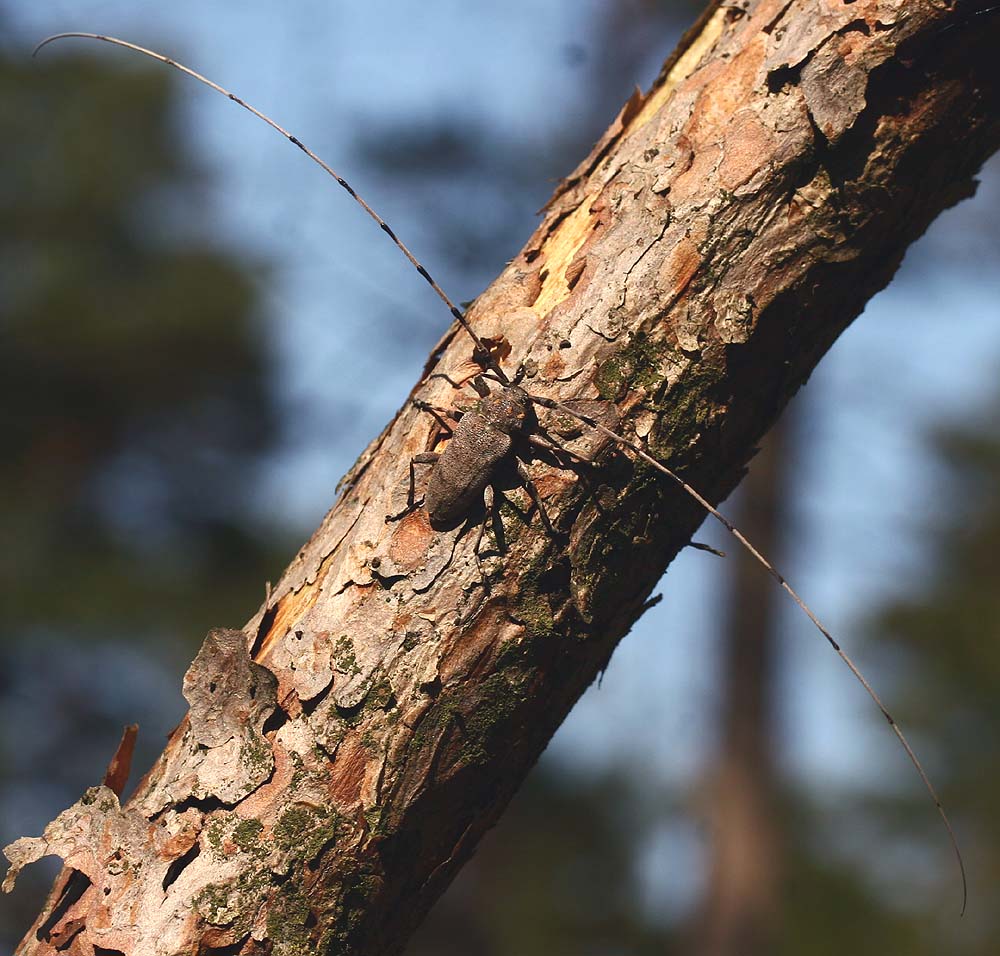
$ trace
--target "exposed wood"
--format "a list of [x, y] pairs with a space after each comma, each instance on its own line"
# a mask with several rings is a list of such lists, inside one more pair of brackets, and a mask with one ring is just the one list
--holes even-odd
[[125, 727], [119, 744], [106, 771], [103, 784], [121, 798], [129, 776], [138, 732], [138, 724], [132, 724]]
[[[548, 535], [513, 478], [507, 495], [519, 508], [503, 507], [503, 548], [485, 556], [491, 589], [481, 587], [469, 532], [433, 532], [422, 510], [387, 525], [406, 500], [409, 457], [426, 450], [437, 425], [408, 403], [352, 470], [335, 505], [243, 632], [213, 632], [184, 682], [191, 711], [123, 810], [111, 789], [96, 787], [35, 841], [20, 840], [10, 851], [20, 864], [52, 851], [79, 873], [61, 883], [17, 952], [170, 956], [183, 953], [394, 954], [506, 803], [565, 715], [641, 612], [655, 582], [704, 517], [673, 485], [572, 423], [548, 417], [549, 428], [600, 464], [586, 476], [539, 460], [530, 468], [559, 536]], [[646, 96], [633, 98], [591, 155], [558, 190], [530, 242], [472, 307], [469, 319], [481, 337], [510, 343], [509, 368], [533, 358], [531, 391], [605, 410], [715, 502], [734, 488], [760, 437], [840, 332], [891, 277], [906, 247], [941, 209], [972, 192], [974, 172], [1000, 142], [1000, 75], [995, 66], [1000, 16], [969, 17], [977, 7], [883, 0], [763, 0], [711, 10]], [[451, 333], [434, 368], [467, 376], [472, 351], [466, 335]], [[439, 407], [458, 398], [446, 381], [424, 377], [413, 393]]]

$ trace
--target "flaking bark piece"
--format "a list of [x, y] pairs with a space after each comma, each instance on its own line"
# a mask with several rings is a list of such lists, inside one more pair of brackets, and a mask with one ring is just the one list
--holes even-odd
[[4, 848], [4, 853], [11, 864], [2, 886], [4, 892], [11, 892], [21, 869], [45, 856], [56, 855], [62, 858], [66, 865], [84, 874], [94, 884], [102, 889], [109, 878], [108, 860], [116, 853], [121, 857], [129, 846], [140, 846], [141, 842], [131, 830], [145, 826], [146, 821], [122, 811], [117, 795], [104, 785], [88, 789], [79, 801], [63, 812], [45, 828], [43, 836], [38, 838], [22, 837]]
[[120, 798], [123, 792], [129, 776], [138, 730], [138, 724], [132, 724], [125, 727], [120, 741], [106, 771], [103, 783]]
[[140, 811], [149, 819], [171, 806], [177, 806], [189, 798], [219, 800], [224, 806], [233, 806], [269, 780], [274, 769], [273, 749], [263, 733], [263, 725], [276, 708], [277, 680], [272, 672], [251, 659], [246, 635], [240, 630], [212, 629], [183, 679], [183, 694], [190, 707], [175, 748], [167, 752], [150, 774], [151, 788], [140, 800]]
[[269, 670], [251, 660], [246, 636], [239, 630], [212, 629], [183, 679], [183, 695], [190, 705], [189, 717], [192, 735], [199, 744], [211, 748], [223, 746], [232, 739], [245, 737], [248, 729], [260, 736], [260, 729], [276, 705], [276, 679]]
[[271, 671], [251, 660], [246, 635], [238, 630], [212, 629], [183, 680], [183, 695], [190, 705], [189, 724], [192, 742], [206, 751], [197, 772], [198, 782], [192, 793], [199, 798], [213, 796], [227, 804], [233, 804], [265, 782], [273, 771], [274, 761], [272, 750], [262, 731], [264, 723], [275, 709], [277, 681]]
[[847, 41], [839, 37], [834, 37], [834, 42], [827, 43], [811, 58], [802, 71], [801, 87], [810, 113], [817, 127], [828, 141], [835, 144], [854, 123], [866, 106], [866, 92], [868, 76], [863, 67], [852, 63], [845, 57], [843, 49]]

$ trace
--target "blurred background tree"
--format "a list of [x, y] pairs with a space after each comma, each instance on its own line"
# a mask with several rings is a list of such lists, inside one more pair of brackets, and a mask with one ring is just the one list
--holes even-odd
[[[5, 622], [0, 692], [3, 839], [35, 832], [99, 777], [123, 723], [140, 720], [140, 771], [183, 711], [178, 679], [208, 625], [239, 625], [331, 501], [336, 478], [398, 405], [447, 319], [386, 245], [300, 157], [219, 98], [183, 86], [174, 75], [102, 49], [64, 48], [30, 63], [25, 49], [50, 30], [91, 27], [167, 48], [267, 109], [343, 170], [460, 298], [471, 298], [521, 246], [554, 182], [576, 164], [637, 84], [646, 86], [699, 5], [679, 0], [454, 8], [442, 3], [317, 6], [285, 11], [257, 1], [217, 13], [191, 1], [141, 16], [124, 0], [39, 6], [6, 2], [15, 37], [0, 49], [0, 115], [18, 148], [4, 151], [0, 193], [7, 218], [0, 272], [5, 460], [0, 466]], [[1000, 516], [995, 490], [1000, 441], [989, 421], [923, 448], [914, 437], [982, 394], [997, 365], [995, 292], [984, 263], [1000, 261], [999, 168], [993, 163], [982, 196], [941, 219], [798, 401], [782, 440], [762, 451], [735, 510], [846, 640], [864, 617], [875, 622], [863, 665], [930, 761], [971, 863], [971, 912], [958, 922], [954, 871], [937, 819], [881, 722], [764, 574], [747, 574], [732, 544], [702, 530], [729, 558], [682, 555], [667, 578], [664, 601], [617, 651], [603, 686], [583, 700], [522, 792], [412, 943], [410, 953], [743, 956], [829, 953], [985, 956], [997, 934], [989, 902], [1000, 857], [990, 813], [994, 688], [989, 547]], [[45, 882], [29, 869], [0, 910], [0, 943], [11, 949]], [[913, 347], [909, 354], [879, 352], [880, 335], [896, 349], [902, 322]], [[947, 310], [962, 335], [942, 338], [940, 316]], [[944, 452], [953, 476], [946, 480], [933, 463]]]
[[[1, 239], [5, 347], [0, 357], [6, 455], [2, 464], [2, 520], [18, 545], [5, 552], [0, 572], [16, 603], [7, 607], [6, 624], [16, 631], [69, 625], [94, 631], [150, 628], [148, 604], [170, 605], [170, 619], [158, 614], [157, 626], [174, 633], [202, 626], [215, 615], [245, 614], [244, 596], [231, 594], [232, 582], [261, 572], [260, 530], [253, 534], [248, 501], [255, 465], [275, 446], [276, 420], [268, 383], [268, 351], [252, 268], [210, 241], [198, 213], [199, 175], [185, 153], [169, 107], [174, 78], [145, 66], [126, 68], [83, 57], [40, 62], [26, 78], [22, 66], [3, 63], [3, 123], [33, 148], [9, 152], [4, 171], [3, 214], [9, 226]], [[207, 604], [191, 607], [188, 589], [195, 581]]]
[[[84, 55], [29, 63], [7, 56], [0, 59], [0, 124], [22, 147], [4, 152], [0, 205], [6, 228], [0, 236], [0, 416], [5, 452], [0, 464], [0, 521], [4, 529], [0, 581], [5, 597], [0, 647], [3, 712], [1, 730], [5, 817], [18, 816], [43, 786], [48, 802], [72, 801], [83, 779], [97, 780], [115, 734], [140, 711], [177, 711], [176, 690], [160, 684], [144, 656], [161, 659], [176, 673], [209, 625], [239, 623], [247, 616], [249, 581], [258, 587], [282, 562], [281, 537], [255, 520], [251, 491], [261, 459], [274, 452], [278, 433], [256, 271], [213, 241], [198, 209], [203, 180], [178, 134], [173, 98], [175, 79], [144, 64], [107, 63]], [[146, 766], [161, 744], [146, 734], [139, 760]], [[45, 768], [45, 781], [24, 775], [30, 765]], [[44, 700], [44, 711], [21, 709], [32, 698]], [[26, 893], [16, 899], [30, 910], [33, 903]]]

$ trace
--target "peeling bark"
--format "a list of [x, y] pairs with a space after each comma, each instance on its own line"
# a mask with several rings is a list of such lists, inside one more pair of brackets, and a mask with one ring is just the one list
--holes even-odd
[[[468, 531], [433, 532], [422, 510], [386, 524], [405, 502], [409, 458], [435, 442], [436, 422], [407, 404], [344, 480], [339, 499], [243, 632], [212, 632], [184, 681], [191, 711], [124, 808], [106, 786], [93, 789], [35, 840], [20, 840], [9, 849], [17, 867], [47, 852], [62, 856], [68, 868], [18, 951], [21, 956], [110, 953], [147, 956], [221, 952], [232, 954], [395, 953], [504, 806], [580, 693], [605, 665], [673, 555], [687, 543], [704, 515], [674, 487], [576, 424], [543, 414], [543, 423], [598, 466], [584, 473], [536, 459], [530, 469], [559, 535], [548, 536], [514, 479], [502, 509], [503, 545], [486, 552], [487, 591], [481, 584]], [[468, 318], [481, 336], [510, 346], [509, 368], [533, 359], [531, 391], [564, 401], [587, 400], [603, 409], [714, 502], [736, 485], [760, 437], [840, 332], [891, 277], [907, 246], [941, 209], [973, 192], [973, 174], [1000, 142], [1000, 77], [995, 67], [1000, 16], [969, 18], [976, 10], [898, 0], [753, 0], [707, 11], [646, 95], [634, 95], [590, 155], [556, 192], [528, 245], [476, 302]], [[437, 349], [430, 368], [468, 378], [471, 351], [467, 337], [452, 329]], [[425, 374], [413, 392], [436, 406], [459, 399], [450, 386]]]

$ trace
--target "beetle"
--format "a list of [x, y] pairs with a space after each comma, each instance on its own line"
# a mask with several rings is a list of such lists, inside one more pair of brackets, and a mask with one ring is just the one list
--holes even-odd
[[[477, 376], [471, 383], [480, 398], [470, 410], [441, 409], [417, 398], [414, 407], [433, 415], [449, 439], [442, 452], [429, 451], [414, 456], [410, 461], [407, 505], [401, 512], [386, 517], [387, 522], [399, 520], [422, 503], [434, 531], [449, 531], [475, 514], [481, 501], [484, 506], [486, 519], [480, 523], [473, 550], [476, 561], [480, 562], [480, 547], [487, 524], [496, 521], [494, 482], [505, 465], [512, 462], [548, 534], [557, 535], [544, 506], [541, 496], [524, 463], [527, 446], [555, 455], [569, 456], [580, 464], [591, 465], [592, 461], [558, 443], [543, 432], [533, 408], [543, 400], [520, 387], [528, 369], [522, 365], [511, 380], [499, 369]], [[422, 502], [416, 502], [416, 465], [432, 465]], [[500, 383], [500, 389], [491, 390], [484, 380], [488, 377]], [[461, 387], [447, 375], [436, 373], [435, 377], [445, 378], [455, 388]]]
[[[426, 453], [417, 457], [414, 462], [434, 465], [428, 481], [424, 502], [431, 526], [436, 530], [447, 530], [453, 527], [473, 510], [481, 496], [485, 496], [488, 512], [492, 505], [491, 481], [498, 467], [513, 454], [516, 440], [524, 437], [535, 421], [531, 400], [523, 389], [514, 384], [483, 396], [472, 411], [462, 414], [453, 430], [451, 439], [442, 453]], [[521, 462], [517, 460], [518, 471], [528, 486], [533, 488]], [[421, 403], [423, 410], [429, 410], [429, 406]], [[538, 504], [536, 491], [533, 496]]]

